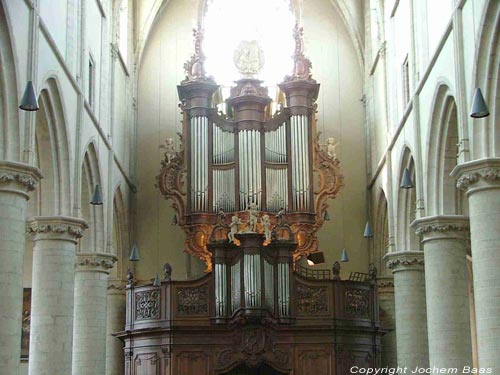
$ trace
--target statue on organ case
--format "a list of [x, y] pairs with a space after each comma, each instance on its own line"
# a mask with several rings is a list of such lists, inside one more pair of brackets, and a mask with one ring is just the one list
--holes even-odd
[[258, 219], [257, 212], [257, 207], [255, 203], [251, 203], [247, 208], [248, 214], [249, 212], [249, 217], [246, 229], [247, 232], [256, 232], [257, 228]]

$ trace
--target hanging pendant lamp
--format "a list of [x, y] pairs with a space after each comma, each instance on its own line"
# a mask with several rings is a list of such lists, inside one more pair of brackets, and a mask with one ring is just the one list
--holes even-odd
[[347, 262], [349, 261], [347, 253], [346, 248], [343, 248], [341, 256], [341, 260], [339, 261], [343, 262]]
[[161, 286], [161, 282], [158, 272], [155, 277], [152, 285], [155, 287], [159, 287]]
[[97, 184], [95, 187], [94, 193], [91, 202], [90, 200], [90, 204], [95, 205], [102, 205], [103, 203], [102, 192], [100, 187], [101, 186]]
[[405, 168], [403, 174], [400, 186], [401, 189], [410, 189], [414, 187], [409, 170], [408, 168]]
[[329, 215], [328, 210], [325, 210], [324, 217], [322, 218], [326, 221], [329, 221], [330, 220], [330, 216]]
[[480, 88], [476, 88], [474, 92], [471, 111], [470, 116], [473, 118], [483, 118], [489, 116], [489, 110], [487, 106], [481, 91]]
[[22, 110], [27, 111], [35, 111], [39, 110], [39, 106], [38, 104], [37, 97], [32, 81], [28, 81], [22, 98], [20, 104], [19, 108]]
[[129, 260], [133, 262], [137, 261], [141, 261], [140, 260], [138, 249], [135, 243], [134, 243], [132, 247], [131, 253], [129, 259]]
[[366, 222], [366, 223], [364, 232], [363, 237], [368, 238], [370, 238], [374, 236], [372, 228], [369, 221]]

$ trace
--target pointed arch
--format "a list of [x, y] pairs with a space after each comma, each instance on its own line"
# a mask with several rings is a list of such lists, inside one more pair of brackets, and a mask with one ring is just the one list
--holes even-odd
[[[473, 159], [477, 159], [487, 157], [500, 157], [500, 151], [500, 41], [500, 2], [497, 0], [489, 0], [484, 9], [481, 25], [476, 52], [476, 60], [473, 82], [474, 87], [481, 87], [491, 115], [485, 119], [469, 121], [471, 138], [471, 147]], [[469, 100], [471, 104], [473, 93], [471, 89]], [[474, 126], [479, 122], [483, 122], [482, 126]]]
[[104, 219], [104, 212], [103, 205], [94, 205], [90, 204], [94, 191], [96, 185], [100, 185], [103, 196], [103, 201], [105, 201], [105, 189], [102, 188], [102, 182], [97, 151], [95, 144], [92, 140], [87, 147], [83, 158], [81, 175], [81, 214], [88, 224], [89, 228], [79, 244], [79, 250], [85, 252], [105, 252], [105, 241], [104, 230], [105, 226]]
[[376, 206], [374, 228], [374, 232], [376, 235], [374, 238], [374, 263], [378, 270], [380, 275], [386, 275], [386, 261], [383, 260], [384, 255], [387, 254], [389, 237], [388, 216], [388, 204], [384, 190], [380, 188], [378, 195]]
[[125, 270], [122, 268], [128, 253], [127, 249], [130, 249], [130, 242], [126, 209], [123, 194], [119, 184], [114, 191], [113, 204], [113, 221], [112, 238], [114, 255], [116, 255], [118, 259], [116, 269], [118, 274], [114, 276], [119, 279], [123, 275]]
[[427, 143], [429, 145], [427, 161], [428, 181], [426, 188], [427, 204], [430, 215], [444, 214], [460, 214], [465, 210], [464, 197], [460, 190], [456, 189], [454, 178], [450, 176], [450, 172], [455, 168], [458, 163], [458, 154], [459, 132], [457, 114], [457, 108], [454, 96], [449, 86], [444, 83], [440, 83], [436, 89], [429, 127], [430, 128], [429, 137]]
[[[415, 164], [410, 148], [406, 145], [402, 151], [401, 161], [399, 164], [399, 170], [398, 170], [395, 189], [397, 189], [397, 200], [396, 241], [397, 251], [416, 251], [421, 250], [421, 245], [418, 237], [410, 226], [411, 222], [415, 219], [416, 209], [416, 187], [418, 184], [416, 179]], [[399, 184], [403, 175], [405, 168], [408, 168], [412, 180], [415, 187], [410, 189], [400, 189]]]
[[15, 61], [9, 28], [9, 24], [3, 4], [0, 2], [0, 160], [21, 161], [21, 141], [22, 137], [20, 124], [18, 104], [19, 92], [17, 86], [17, 78]]
[[35, 150], [35, 163], [41, 170], [44, 176], [40, 184], [40, 215], [62, 215], [71, 216], [71, 156], [62, 101], [59, 88], [55, 78], [51, 77], [44, 82], [39, 97], [40, 110], [36, 113], [34, 145], [30, 148]]

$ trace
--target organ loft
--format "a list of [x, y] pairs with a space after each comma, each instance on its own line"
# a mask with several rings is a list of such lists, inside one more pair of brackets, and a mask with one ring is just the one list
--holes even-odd
[[234, 62], [241, 76], [230, 90], [230, 95], [220, 107], [214, 101], [220, 86], [205, 73], [201, 28], [194, 30], [194, 53], [185, 66], [186, 78], [177, 86], [182, 116], [181, 148], [177, 151], [171, 138], [166, 141], [165, 152], [156, 186], [175, 210], [174, 222], [185, 232], [185, 252], [201, 259], [206, 265], [205, 276], [194, 280], [172, 280], [170, 264], [166, 264], [163, 281], [156, 279], [153, 284], [139, 285], [130, 276], [127, 288], [127, 314], [125, 330], [116, 334], [125, 344], [125, 374], [239, 375], [244, 374], [345, 374], [353, 366], [368, 368], [380, 365], [380, 336], [377, 295], [375, 282], [376, 270], [344, 280], [339, 277], [340, 263], [336, 262], [331, 269], [312, 270], [299, 265], [300, 258], [317, 259], [323, 254], [319, 251], [317, 232], [327, 218], [328, 201], [340, 193], [344, 184], [339, 161], [334, 153], [336, 141], [330, 137], [326, 145], [320, 145], [315, 120], [320, 85], [312, 78], [311, 63], [304, 53], [303, 30], [297, 23], [294, 29], [295, 46], [293, 71], [278, 85], [283, 97], [273, 114], [268, 90], [257, 77], [264, 62], [263, 52], [257, 42], [242, 41], [234, 54]]

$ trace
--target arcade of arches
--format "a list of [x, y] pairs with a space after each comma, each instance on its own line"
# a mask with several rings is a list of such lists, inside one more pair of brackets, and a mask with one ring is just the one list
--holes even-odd
[[[135, 375], [158, 374], [294, 375], [348, 373], [352, 367], [456, 368], [459, 374], [474, 366], [482, 373], [500, 374], [500, 0], [0, 0], [0, 375]], [[39, 110], [25, 111], [19, 108], [28, 80], [33, 83]], [[470, 117], [476, 87], [480, 89], [490, 115], [480, 118]], [[374, 235], [363, 236], [367, 221]]]

